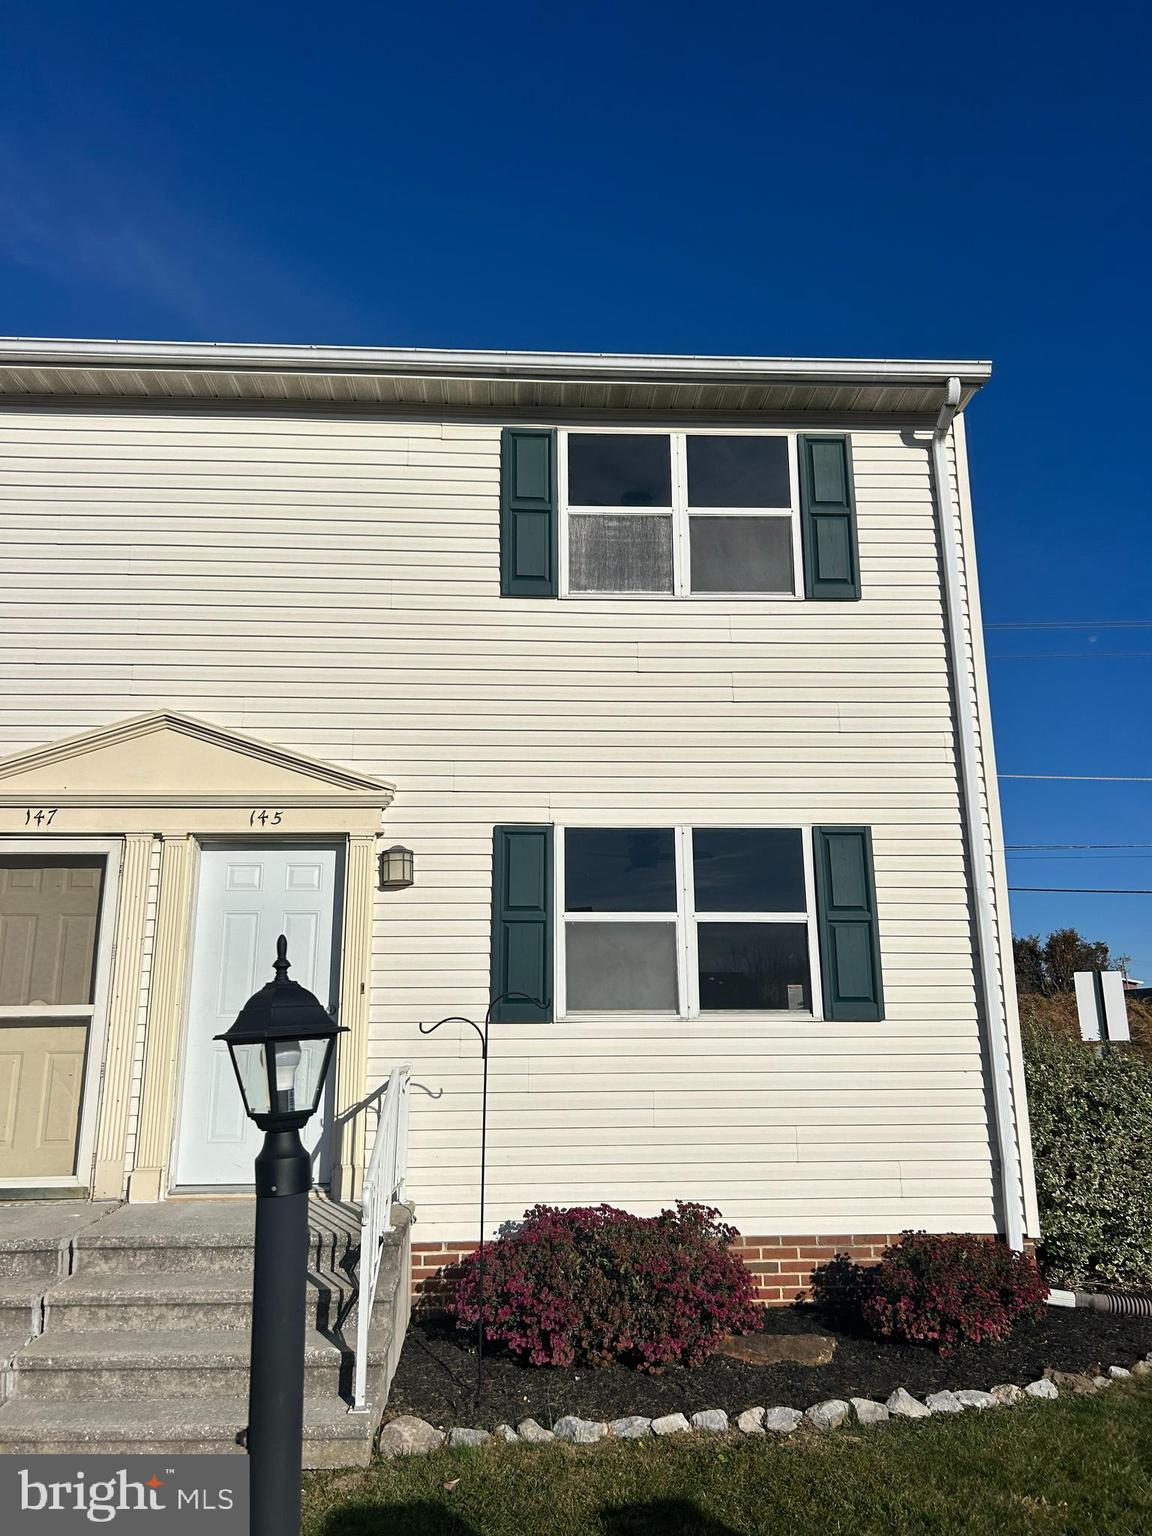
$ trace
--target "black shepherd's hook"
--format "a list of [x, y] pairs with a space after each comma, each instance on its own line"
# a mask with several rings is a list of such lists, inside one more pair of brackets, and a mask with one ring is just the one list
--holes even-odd
[[529, 1002], [543, 1011], [547, 1004], [523, 992], [513, 991], [500, 994], [489, 1002], [482, 1027], [469, 1017], [457, 1015], [445, 1017], [430, 1025], [418, 1023], [421, 1034], [429, 1035], [444, 1024], [455, 1022], [468, 1025], [475, 1030], [480, 1041], [482, 1064], [482, 1088], [480, 1166], [479, 1229], [477, 1283], [478, 1314], [477, 1337], [477, 1369], [475, 1401], [479, 1401], [481, 1395], [485, 1315], [485, 1255], [484, 1242], [485, 1220], [486, 1145], [488, 1084], [489, 1036], [492, 1011], [499, 1003], [514, 1000]]

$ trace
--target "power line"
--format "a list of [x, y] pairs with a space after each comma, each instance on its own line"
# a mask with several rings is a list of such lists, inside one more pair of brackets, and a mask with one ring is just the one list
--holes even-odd
[[1079, 888], [1057, 887], [1023, 887], [1010, 885], [1007, 889], [1011, 892], [1092, 894], [1152, 895], [1152, 888]]
[[1071, 782], [1152, 783], [1152, 776], [1124, 776], [1078, 775], [1032, 773], [1001, 773], [997, 776], [1002, 779], [1017, 780]]
[[1010, 621], [985, 623], [985, 630], [1006, 631], [1033, 630], [1060, 630], [1133, 629], [1152, 628], [1152, 619], [1118, 620], [1114, 619], [1095, 620]]
[[1087, 659], [1145, 659], [1152, 656], [1151, 651], [1104, 651], [1058, 652], [1053, 651], [1032, 653], [989, 653], [988, 660], [1027, 660], [1050, 659], [1074, 660]]
[[1061, 862], [1081, 860], [1097, 861], [1102, 860], [1152, 860], [1152, 853], [1141, 854], [1081, 853], [1009, 853], [1008, 857], [1020, 861], [1056, 861]]
[[1120, 849], [1143, 848], [1152, 849], [1152, 842], [1130, 842], [1128, 843], [1054, 843], [1032, 844], [1004, 844], [1005, 851], [1030, 850], [1077, 849]]

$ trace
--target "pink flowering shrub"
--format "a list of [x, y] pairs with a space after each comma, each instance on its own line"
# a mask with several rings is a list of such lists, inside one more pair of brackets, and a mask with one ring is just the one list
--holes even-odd
[[[727, 1250], [737, 1231], [719, 1222], [719, 1211], [698, 1204], [678, 1202], [676, 1208], [645, 1219], [607, 1205], [566, 1209], [537, 1205], [528, 1211], [520, 1227], [484, 1247], [484, 1308], [486, 1341], [503, 1346], [534, 1365], [603, 1364], [618, 1360], [654, 1374], [671, 1364], [695, 1365], [709, 1356], [724, 1334], [758, 1327], [754, 1282], [741, 1261]], [[460, 1264], [448, 1309], [460, 1329], [475, 1329], [479, 1320], [480, 1255], [472, 1254]]]
[[854, 1312], [879, 1336], [909, 1342], [931, 1342], [944, 1357], [962, 1343], [1000, 1342], [1008, 1338], [1019, 1317], [1040, 1317], [1048, 1291], [1031, 1254], [1012, 1251], [1004, 1242], [974, 1236], [907, 1232], [898, 1243], [888, 1246], [877, 1266], [859, 1267], [841, 1255], [812, 1274], [815, 1299], [838, 1310]]

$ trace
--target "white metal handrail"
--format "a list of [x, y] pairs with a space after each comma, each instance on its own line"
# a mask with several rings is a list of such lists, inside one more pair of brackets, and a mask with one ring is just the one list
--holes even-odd
[[407, 1157], [409, 1088], [409, 1065], [394, 1066], [380, 1101], [376, 1137], [363, 1185], [353, 1392], [353, 1413], [368, 1410], [367, 1378], [370, 1328], [385, 1237], [392, 1230], [391, 1211], [393, 1203], [404, 1200]]

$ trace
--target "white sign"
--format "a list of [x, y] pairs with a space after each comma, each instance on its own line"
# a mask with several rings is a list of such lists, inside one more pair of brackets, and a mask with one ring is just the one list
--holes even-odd
[[1130, 1039], [1122, 972], [1110, 970], [1106, 971], [1076, 972], [1074, 978], [1081, 1036], [1084, 1041], [1125, 1042]]

